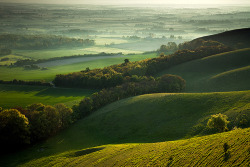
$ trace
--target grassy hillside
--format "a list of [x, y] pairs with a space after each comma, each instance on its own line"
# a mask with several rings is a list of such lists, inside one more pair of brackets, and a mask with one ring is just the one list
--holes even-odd
[[[49, 66], [48, 70], [24, 70], [23, 68], [19, 67], [12, 68], [1, 66], [0, 67], [0, 71], [1, 71], [0, 75], [0, 79], [3, 80], [11, 80], [15, 79], [22, 80], [41, 80], [52, 81], [57, 74], [65, 74], [67, 73], [80, 71], [85, 69], [88, 67], [91, 69], [97, 68], [101, 68], [112, 65], [117, 64], [123, 63], [124, 59], [128, 59], [131, 61], [136, 61], [143, 60], [143, 59], [156, 57], [156, 53], [152, 53], [148, 54], [130, 55], [126, 55], [123, 57], [116, 57], [104, 59], [89, 61], [80, 62], [72, 64], [50, 67]], [[70, 61], [69, 59], [66, 61]]]
[[[226, 114], [231, 122], [229, 129], [233, 128], [233, 124], [237, 123], [236, 118], [240, 121], [245, 113], [249, 118], [250, 100], [250, 91], [244, 91], [242, 92], [208, 93], [163, 94], [152, 94], [133, 97], [116, 102], [106, 106], [86, 118], [79, 121], [61, 133], [49, 139], [45, 142], [26, 150], [10, 156], [2, 157], [8, 165], [13, 166], [37, 158], [51, 155], [57, 153], [97, 146], [105, 144], [124, 143], [135, 143], [158, 142], [174, 140], [186, 138], [207, 133], [204, 129], [211, 114], [222, 113]], [[39, 151], [42, 147], [43, 151]]]
[[10, 108], [16, 106], [20, 106], [24, 107], [30, 104], [35, 103], [41, 103], [49, 105], [53, 105], [57, 103], [64, 103], [69, 106], [79, 103], [80, 100], [86, 96], [88, 96], [95, 92], [95, 90], [74, 89], [52, 88], [45, 87], [39, 86], [16, 85], [4, 85], [0, 84], [0, 107], [5, 108]]
[[[246, 129], [239, 129], [224, 133], [207, 136], [175, 141], [165, 142], [160, 143], [134, 144], [106, 145], [94, 148], [69, 152], [53, 156], [43, 158], [32, 161], [21, 166], [73, 166], [250, 166], [250, 142], [249, 144], [250, 137], [250, 128]], [[223, 146], [225, 142], [230, 146], [226, 155]]]
[[204, 92], [209, 91], [207, 92], [218, 91], [227, 91], [250, 90], [250, 72], [249, 68], [250, 62], [250, 48], [248, 48], [220, 54], [211, 56], [197, 60], [192, 61], [181, 64], [173, 67], [162, 72], [157, 75], [159, 76], [165, 74], [173, 74], [181, 76], [182, 78], [186, 80], [186, 92]]
[[[249, 40], [250, 32], [250, 28], [247, 28], [243, 29], [239, 29], [228, 31], [221, 33], [213, 35], [202, 37], [197, 39], [210, 40], [218, 41], [224, 44], [233, 48], [246, 48], [250, 46], [250, 38]], [[197, 40], [196, 38], [195, 40]]]

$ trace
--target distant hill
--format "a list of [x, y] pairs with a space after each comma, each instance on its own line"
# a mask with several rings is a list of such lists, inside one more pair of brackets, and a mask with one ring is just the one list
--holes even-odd
[[250, 88], [250, 48], [242, 49], [215, 55], [200, 59], [184, 63], [165, 70], [158, 74], [158, 76], [165, 74], [172, 74], [181, 76], [182, 78], [186, 80], [186, 92], [201, 92], [224, 91], [230, 91], [249, 90]]
[[[228, 132], [207, 136], [175, 141], [157, 143], [139, 144], [130, 144], [108, 145], [82, 150], [78, 150], [35, 160], [21, 166], [95, 166], [170, 166], [212, 166], [210, 167], [219, 166], [250, 166], [250, 147], [249, 143], [250, 137], [250, 128], [246, 129], [239, 129]], [[229, 145], [228, 150], [224, 151], [224, 144]]]
[[221, 33], [213, 35], [202, 37], [194, 40], [197, 40], [202, 39], [206, 41], [209, 40], [217, 41], [222, 43], [233, 48], [246, 48], [250, 47], [250, 28], [245, 28], [243, 29], [239, 29], [228, 31]]
[[[250, 91], [245, 91], [241, 92], [207, 93], [198, 93], [170, 94], [166, 93], [143, 95], [124, 99], [106, 106], [97, 111], [88, 117], [77, 122], [61, 133], [49, 139], [45, 142], [22, 152], [6, 157], [1, 157], [0, 161], [4, 159], [8, 163], [7, 166], [15, 166], [21, 162], [25, 162], [42, 157], [62, 152], [98, 146], [105, 144], [124, 143], [138, 143], [159, 142], [182, 139], [188, 137], [206, 134], [206, 123], [212, 114], [221, 113], [228, 115], [230, 123], [228, 126], [230, 130], [236, 125], [240, 125], [240, 121], [246, 117], [250, 118], [249, 112]], [[40, 152], [36, 150], [44, 150]]]

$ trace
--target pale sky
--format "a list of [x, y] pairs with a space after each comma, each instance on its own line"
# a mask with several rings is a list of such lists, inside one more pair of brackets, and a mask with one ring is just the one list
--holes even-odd
[[0, 0], [0, 2], [23, 3], [39, 3], [58, 4], [250, 4], [250, 0]]

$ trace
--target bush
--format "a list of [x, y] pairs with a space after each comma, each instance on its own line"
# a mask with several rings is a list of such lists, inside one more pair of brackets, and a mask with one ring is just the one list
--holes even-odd
[[12, 148], [19, 146], [23, 144], [29, 144], [30, 142], [29, 133], [30, 135], [29, 128], [29, 122], [27, 118], [17, 110], [15, 109], [11, 109], [7, 110], [3, 110], [1, 113], [0, 111], [0, 142], [3, 147], [1, 148], [14, 147]]
[[223, 132], [227, 130], [227, 123], [228, 125], [229, 121], [227, 121], [227, 116], [220, 113], [218, 114], [212, 115], [210, 119], [208, 121], [207, 125], [209, 128], [213, 128], [218, 130], [219, 132]]

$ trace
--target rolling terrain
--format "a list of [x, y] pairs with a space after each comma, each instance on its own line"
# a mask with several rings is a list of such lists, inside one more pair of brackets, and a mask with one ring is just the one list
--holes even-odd
[[158, 76], [165, 74], [172, 74], [181, 76], [182, 78], [186, 80], [186, 92], [198, 92], [233, 91], [250, 90], [250, 72], [249, 68], [250, 62], [250, 48], [245, 48], [247, 49], [242, 49], [233, 51], [211, 56], [204, 58], [184, 63], [165, 70], [158, 74]]
[[[57, 74], [64, 74], [72, 72], [80, 71], [85, 69], [88, 67], [91, 69], [97, 68], [101, 68], [112, 65], [117, 64], [123, 63], [124, 59], [128, 59], [131, 61], [136, 61], [143, 60], [143, 59], [156, 57], [156, 53], [152, 53], [148, 54], [128, 55], [127, 55], [119, 57], [114, 56], [111, 58], [100, 59], [96, 59], [88, 61], [83, 60], [82, 62], [74, 62], [70, 64], [69, 65], [70, 59], [67, 59], [63, 61], [66, 63], [57, 65], [51, 66], [51, 63], [51, 61], [46, 63], [51, 67], [50, 67], [46, 70], [26, 70], [21, 67], [17, 67], [9, 68], [11, 67], [0, 66], [0, 72], [1, 70], [0, 76], [1, 80], [11, 80], [15, 79], [20, 80], [43, 80], [48, 81], [48, 82], [53, 80]], [[43, 64], [43, 68], [44, 67], [48, 66], [44, 62]]]
[[[98, 166], [250, 166], [250, 142], [249, 144], [250, 137], [250, 128], [246, 129], [239, 129], [228, 132], [212, 135], [202, 137], [198, 137], [189, 139], [157, 143], [131, 144], [108, 145], [82, 150], [68, 152], [46, 158], [40, 158], [20, 166]], [[229, 144], [229, 148], [226, 153], [222, 148], [225, 143]]]
[[[228, 115], [230, 123], [228, 126], [231, 129], [238, 124], [237, 119], [241, 119], [244, 114], [249, 115], [249, 109], [250, 91], [243, 91], [241, 92], [205, 93], [194, 93], [170, 94], [166, 93], [143, 95], [129, 98], [113, 103], [102, 108], [86, 118], [78, 121], [70, 127], [59, 134], [49, 139], [45, 142], [18, 153], [14, 154], [10, 157], [3, 157], [9, 166], [13, 166], [35, 159], [43, 157], [49, 162], [51, 158], [46, 159], [46, 157], [54, 154], [98, 146], [106, 144], [125, 143], [150, 143], [184, 139], [196, 136], [205, 135], [211, 133], [206, 128], [206, 123], [212, 114], [221, 113]], [[43, 151], [39, 151], [42, 147]]]

